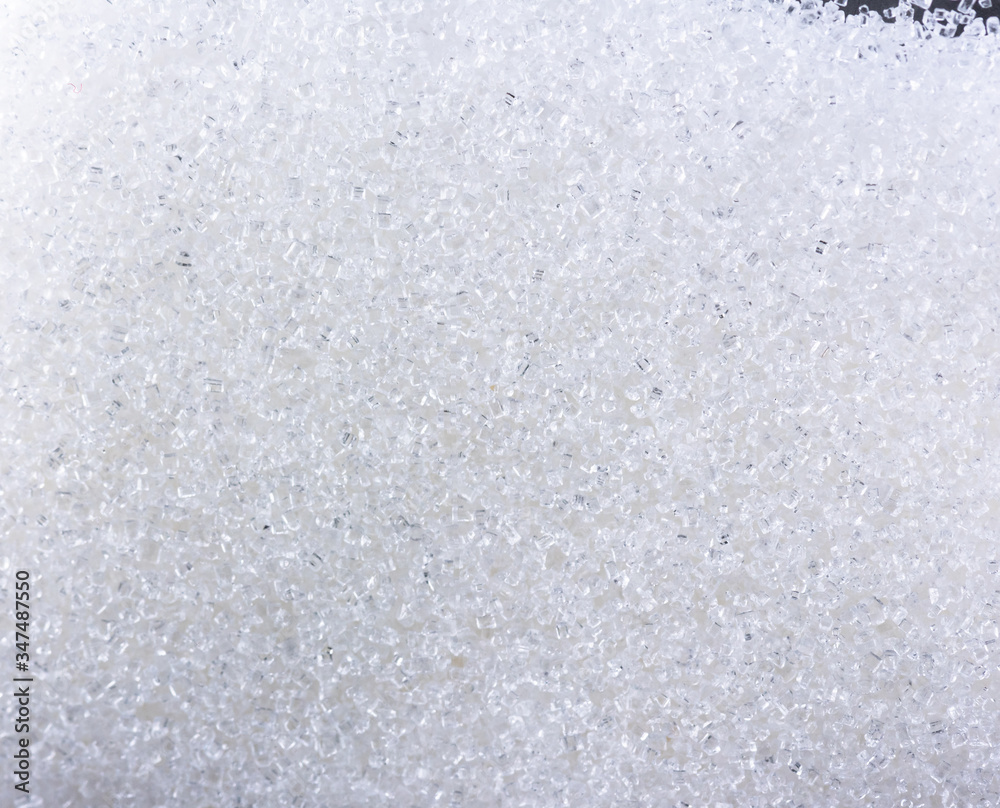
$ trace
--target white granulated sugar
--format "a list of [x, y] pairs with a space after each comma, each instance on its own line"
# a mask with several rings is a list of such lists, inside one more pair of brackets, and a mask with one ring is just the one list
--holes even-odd
[[998, 40], [983, 25], [958, 39], [920, 36], [913, 27], [763, 1], [577, 2], [100, 2], [9, 5], [3, 20], [0, 203], [0, 565], [4, 614], [0, 668], [9, 693], [15, 672], [15, 571], [31, 572], [31, 797], [13, 792], [14, 698], [3, 701], [1, 789], [23, 806], [317, 807], [422, 806], [984, 806], [1000, 804], [999, 482]]

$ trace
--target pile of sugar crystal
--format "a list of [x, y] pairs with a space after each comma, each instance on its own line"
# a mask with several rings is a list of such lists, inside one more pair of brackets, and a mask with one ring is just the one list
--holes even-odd
[[[5, 11], [0, 254], [0, 567], [5, 604], [12, 605], [16, 569], [32, 574], [32, 795], [20, 805], [378, 806], [970, 805], [1000, 802], [997, 503], [1000, 354], [996, 231], [1000, 86], [986, 79], [998, 56], [995, 37], [926, 38], [909, 29], [757, 0], [647, 2], [229, 3], [160, 0], [137, 9], [61, 4]], [[13, 628], [0, 636], [5, 661], [15, 654]]]

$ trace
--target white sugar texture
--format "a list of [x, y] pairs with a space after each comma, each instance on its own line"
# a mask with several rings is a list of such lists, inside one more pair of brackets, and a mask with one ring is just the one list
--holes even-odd
[[[4, 11], [0, 201], [0, 565], [5, 609], [13, 603], [14, 570], [32, 571], [33, 806], [451, 806], [955, 806], [1000, 804], [1000, 550], [1000, 435], [998, 38], [978, 29], [954, 40], [821, 8], [766, 2], [219, 2], [160, 0], [146, 4], [37, 4]], [[0, 656], [12, 667], [14, 632], [7, 621]]]

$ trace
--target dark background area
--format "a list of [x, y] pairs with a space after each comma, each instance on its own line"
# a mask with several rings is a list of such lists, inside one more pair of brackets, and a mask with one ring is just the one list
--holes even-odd
[[[864, 2], [857, 0], [847, 0], [845, 4], [836, 0], [821, 0], [824, 4], [835, 3], [840, 6], [847, 15], [856, 15], [868, 12], [875, 12], [888, 22], [905, 21], [911, 19], [921, 23], [927, 28], [945, 36], [956, 36], [961, 34], [967, 25], [971, 23], [977, 18], [987, 19], [1000, 15], [1000, 0], [986, 0], [989, 5], [985, 8], [980, 0], [931, 0], [927, 9], [921, 8], [916, 4], [901, 6], [898, 0], [868, 0]], [[801, 0], [803, 6], [819, 7], [820, 0]]]

